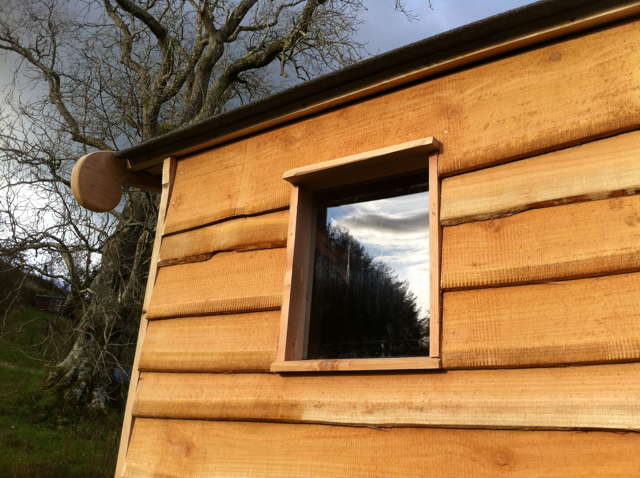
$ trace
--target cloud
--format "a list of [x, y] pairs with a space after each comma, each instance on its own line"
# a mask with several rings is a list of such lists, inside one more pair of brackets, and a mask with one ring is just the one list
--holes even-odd
[[358, 215], [351, 215], [346, 217], [341, 220], [341, 224], [349, 229], [361, 227], [370, 230], [385, 232], [401, 233], [413, 233], [425, 230], [428, 226], [428, 212], [424, 211], [417, 214], [404, 217], [382, 214], [373, 214], [373, 213]]

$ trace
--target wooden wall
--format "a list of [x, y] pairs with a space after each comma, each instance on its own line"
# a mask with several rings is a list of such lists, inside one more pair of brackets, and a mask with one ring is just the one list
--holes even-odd
[[[139, 355], [140, 376], [130, 398], [133, 422], [120, 469], [125, 477], [481, 477], [630, 477], [640, 473], [640, 307], [640, 130], [640, 69], [640, 21], [621, 24], [483, 64], [334, 110], [178, 161], [159, 254], [159, 269], [145, 317], [148, 321]], [[446, 371], [414, 373], [303, 374], [282, 376], [268, 372], [277, 344], [287, 230], [289, 187], [280, 177], [289, 168], [434, 135], [441, 140], [443, 251], [442, 273], [443, 309], [442, 361]]]

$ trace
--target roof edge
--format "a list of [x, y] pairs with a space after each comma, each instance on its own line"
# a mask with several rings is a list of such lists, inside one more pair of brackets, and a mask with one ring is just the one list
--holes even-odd
[[154, 166], [167, 156], [179, 157], [257, 132], [293, 120], [449, 70], [539, 43], [640, 14], [640, 0], [544, 0], [499, 14], [388, 52], [283, 91], [259, 101], [249, 104], [200, 122], [151, 139], [116, 153], [117, 158], [127, 160], [131, 169], [138, 170]]

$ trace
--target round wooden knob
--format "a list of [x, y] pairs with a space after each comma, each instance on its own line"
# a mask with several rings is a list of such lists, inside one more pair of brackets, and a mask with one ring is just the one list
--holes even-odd
[[126, 169], [124, 161], [116, 159], [114, 153], [109, 151], [92, 152], [81, 157], [74, 166], [71, 177], [71, 185], [74, 197], [80, 205], [93, 211], [100, 212], [110, 211], [118, 205], [122, 196], [123, 179], [126, 174]]

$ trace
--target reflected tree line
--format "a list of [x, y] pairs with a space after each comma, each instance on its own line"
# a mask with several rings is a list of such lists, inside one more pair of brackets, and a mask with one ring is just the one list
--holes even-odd
[[410, 290], [407, 282], [399, 280], [389, 266], [373, 258], [361, 243], [345, 229], [326, 223], [317, 229], [313, 290], [311, 306], [308, 359], [422, 356], [428, 355], [429, 347], [428, 341], [429, 321], [428, 315], [421, 317], [416, 297]]

